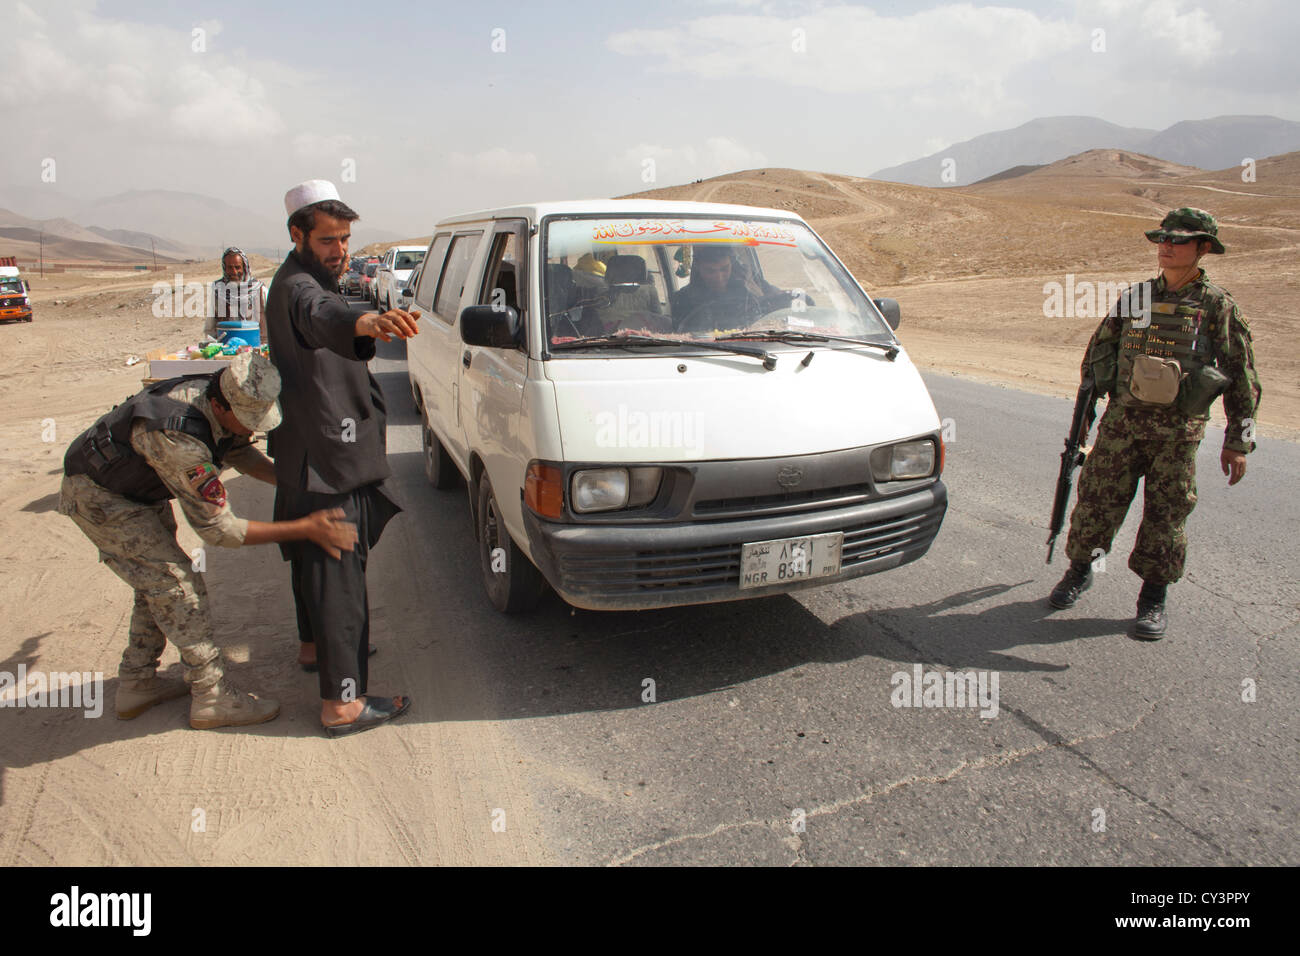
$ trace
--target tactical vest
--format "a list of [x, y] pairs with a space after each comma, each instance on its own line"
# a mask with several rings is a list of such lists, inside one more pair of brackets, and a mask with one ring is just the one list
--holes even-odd
[[235, 435], [215, 442], [207, 417], [194, 405], [171, 398], [168, 393], [186, 382], [201, 382], [206, 386], [214, 373], [178, 377], [156, 383], [115, 407], [78, 436], [69, 447], [64, 460], [64, 471], [67, 476], [84, 475], [105, 489], [139, 503], [154, 504], [174, 497], [145, 458], [133, 448], [130, 438], [134, 424], [142, 420], [149, 431], [166, 429], [181, 432], [201, 441], [211, 451], [213, 463], [220, 467], [222, 458], [235, 441]]
[[1141, 317], [1131, 317], [1124, 320], [1118, 358], [1117, 396], [1121, 404], [1143, 407], [1153, 407], [1134, 398], [1129, 388], [1135, 357], [1140, 354], [1176, 359], [1185, 375], [1214, 362], [1212, 343], [1218, 329], [1199, 302], [1185, 301], [1150, 302], [1150, 324], [1144, 328], [1134, 325], [1141, 322]]

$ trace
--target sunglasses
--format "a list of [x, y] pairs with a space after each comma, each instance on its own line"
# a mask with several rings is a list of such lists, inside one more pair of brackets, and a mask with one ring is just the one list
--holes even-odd
[[1197, 237], [1184, 235], [1176, 235], [1168, 233], [1162, 233], [1154, 240], [1158, 243], [1168, 242], [1177, 245], [1181, 245], [1196, 241]]

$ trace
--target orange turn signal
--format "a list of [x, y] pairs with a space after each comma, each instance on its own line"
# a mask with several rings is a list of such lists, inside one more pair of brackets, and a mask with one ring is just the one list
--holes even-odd
[[528, 466], [525, 482], [525, 503], [534, 512], [542, 517], [556, 519], [563, 517], [563, 482], [561, 470], [557, 467], [534, 462]]

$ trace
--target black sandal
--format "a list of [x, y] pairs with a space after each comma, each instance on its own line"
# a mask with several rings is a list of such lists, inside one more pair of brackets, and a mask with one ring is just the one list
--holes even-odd
[[366, 697], [363, 709], [355, 720], [348, 723], [332, 725], [323, 725], [328, 737], [339, 737], [365, 731], [403, 714], [410, 708], [411, 698], [405, 695], [398, 695], [393, 698], [378, 698]]

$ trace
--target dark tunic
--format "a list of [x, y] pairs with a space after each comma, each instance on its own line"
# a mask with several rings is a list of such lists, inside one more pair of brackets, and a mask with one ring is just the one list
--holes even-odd
[[272, 281], [267, 307], [270, 356], [281, 376], [282, 424], [269, 435], [269, 451], [274, 459], [277, 482], [275, 520], [292, 520], [324, 508], [340, 507], [359, 530], [357, 548], [334, 560], [312, 541], [282, 543], [281, 552], [289, 562], [301, 641], [316, 643], [322, 699], [344, 699], [366, 693], [369, 624], [365, 572], [369, 549], [376, 544], [387, 522], [401, 509], [387, 480], [391, 474], [386, 457], [386, 411], [382, 391], [366, 363], [375, 355], [375, 340], [354, 335], [356, 314], [337, 290], [336, 278], [305, 262], [292, 250]]

